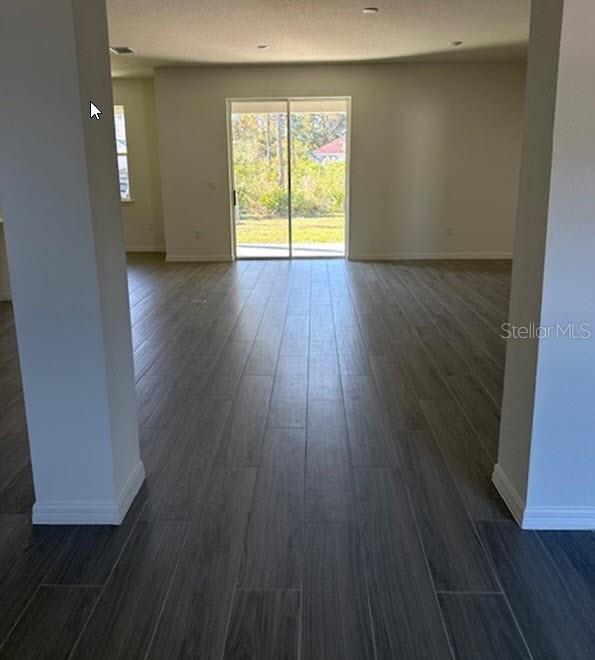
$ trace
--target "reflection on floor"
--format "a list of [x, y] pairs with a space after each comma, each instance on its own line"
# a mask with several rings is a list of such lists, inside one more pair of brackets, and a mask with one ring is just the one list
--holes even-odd
[[[293, 243], [292, 257], [318, 258], [322, 257], [331, 258], [340, 258], [345, 256], [345, 247], [344, 243]], [[287, 245], [263, 244], [238, 244], [237, 249], [237, 256], [239, 259], [262, 258], [289, 258], [289, 249]]]
[[11, 304], [0, 303], [0, 632], [1, 658], [299, 658], [495, 658], [595, 658], [595, 534], [520, 532], [500, 500], [489, 479], [496, 457], [504, 356], [499, 326], [507, 315], [510, 262], [458, 262], [358, 263], [339, 260], [252, 261], [200, 264], [164, 263], [160, 254], [130, 257], [129, 280], [142, 451], [148, 478], [121, 527], [31, 528], [32, 487]]

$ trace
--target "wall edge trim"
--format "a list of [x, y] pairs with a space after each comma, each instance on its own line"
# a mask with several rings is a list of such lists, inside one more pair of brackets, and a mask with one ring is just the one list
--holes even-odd
[[124, 248], [126, 252], [154, 252], [161, 253], [165, 252], [165, 245], [128, 245]]
[[529, 530], [581, 530], [590, 531], [595, 530], [595, 507], [561, 507], [553, 506], [551, 507], [527, 507], [524, 512], [523, 519], [522, 528]]
[[166, 262], [229, 262], [233, 260], [231, 255], [194, 255], [174, 254], [166, 253]]
[[513, 259], [513, 252], [430, 252], [428, 253], [380, 253], [376, 254], [370, 253], [352, 253], [348, 256], [350, 260], [380, 260], [378, 261], [391, 260], [454, 259]]
[[144, 481], [145, 477], [144, 464], [140, 460], [135, 467], [116, 500], [99, 502], [66, 502], [57, 501], [51, 502], [35, 502], [32, 514], [32, 524], [37, 525], [78, 524], [83, 525], [120, 525]]
[[525, 503], [516, 490], [498, 462], [494, 468], [492, 476], [492, 482], [509, 510], [518, 524], [522, 527], [523, 517], [525, 507]]
[[492, 477], [492, 481], [514, 518], [522, 529], [531, 530], [556, 531], [571, 530], [583, 530], [590, 531], [595, 530], [595, 506], [526, 506], [522, 499], [499, 464], [495, 465]]

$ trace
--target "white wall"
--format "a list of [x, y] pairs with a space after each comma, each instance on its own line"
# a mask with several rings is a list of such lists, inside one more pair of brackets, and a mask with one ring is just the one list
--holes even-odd
[[[544, 270], [544, 259], [552, 149], [552, 135], [557, 79], [558, 47], [561, 11], [559, 4], [556, 8], [548, 1], [547, 10], [533, 11], [526, 88], [526, 111], [519, 190], [518, 213], [509, 318], [510, 322], [523, 326], [539, 323]], [[538, 353], [538, 340], [534, 338], [507, 341], [506, 374], [504, 387], [499, 450], [499, 470], [503, 471], [522, 502], [526, 500], [533, 416], [534, 394]]]
[[[36, 500], [32, 516], [35, 523], [120, 523], [145, 474], [140, 457], [125, 255], [118, 187], [108, 50], [106, 6], [104, 0], [80, 0], [52, 3], [41, 0], [4, 0], [0, 5], [0, 23], [3, 29], [0, 45], [0, 61], [12, 64], [2, 69], [3, 95], [0, 110], [0, 192], [11, 284]], [[100, 122], [89, 118], [89, 98], [104, 110]], [[21, 58], [12, 56], [23, 43], [28, 47]]]
[[124, 227], [126, 248], [130, 250], [164, 250], [163, 215], [161, 193], [161, 181], [157, 141], [154, 88], [152, 79], [113, 79], [114, 104], [124, 105], [126, 120], [131, 188], [133, 200], [122, 204], [122, 214]]
[[586, 341], [543, 342], [539, 349], [538, 382], [536, 394], [534, 432], [540, 439], [539, 451], [532, 452], [533, 476], [529, 504], [577, 506], [590, 506], [593, 517], [591, 523], [595, 528], [595, 322], [595, 125], [593, 111], [595, 107], [595, 80], [593, 70], [595, 47], [592, 28], [595, 23], [595, 4], [590, 0], [574, 0], [564, 4], [557, 86], [548, 226], [546, 239], [545, 270], [542, 299], [541, 323], [547, 325], [562, 321], [587, 322], [591, 324], [592, 338]]
[[522, 325], [532, 322], [545, 326], [574, 324], [591, 323], [591, 338], [573, 339], [563, 336], [510, 342], [508, 348], [498, 465], [493, 478], [523, 527], [546, 529], [595, 529], [595, 388], [593, 378], [595, 362], [595, 188], [592, 181], [595, 168], [595, 144], [593, 63], [595, 49], [591, 28], [595, 21], [595, 6], [591, 0], [543, 0], [533, 6], [528, 68], [527, 103], [528, 112], [520, 189], [518, 227], [511, 295], [511, 322]]
[[[509, 63], [326, 65], [259, 67], [166, 68], [155, 71], [155, 83], [167, 250], [169, 257], [228, 258], [231, 254], [225, 102], [227, 97], [242, 97], [340, 95], [352, 97], [352, 137], [350, 254], [355, 258], [436, 255], [499, 256], [512, 254], [520, 158], [525, 64]], [[216, 190], [209, 190], [208, 181], [216, 182]], [[446, 226], [453, 228], [453, 236], [447, 236]], [[201, 229], [201, 238], [195, 238], [195, 229]]]

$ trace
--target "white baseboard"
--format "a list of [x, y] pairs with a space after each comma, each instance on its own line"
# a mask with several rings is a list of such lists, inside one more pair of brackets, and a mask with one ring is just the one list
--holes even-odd
[[500, 466], [496, 464], [493, 473], [492, 480], [498, 491], [517, 522], [522, 529], [531, 530], [595, 530], [595, 507], [566, 507], [560, 506], [538, 507], [527, 507]]
[[524, 502], [498, 463], [494, 467], [492, 477], [492, 481], [511, 513], [519, 525], [522, 526], [523, 514], [525, 506]]
[[595, 507], [527, 507], [524, 512], [522, 528], [529, 530], [595, 530]]
[[228, 262], [232, 261], [232, 256], [228, 254], [226, 255], [185, 255], [171, 254], [167, 253], [166, 258], [166, 262]]
[[133, 253], [136, 252], [149, 252], [161, 253], [165, 252], [165, 245], [130, 245], [125, 247], [125, 251]]
[[117, 500], [117, 506], [119, 514], [119, 522], [115, 524], [121, 523], [133, 502], [145, 479], [146, 474], [143, 462], [139, 460], [124, 486], [121, 490]]
[[[381, 254], [359, 253], [349, 253], [348, 260], [377, 261], [414, 260], [451, 259], [472, 259], [476, 260], [485, 259], [512, 259], [513, 254], [508, 252], [503, 253], [485, 252], [462, 252], [458, 253], [385, 253]], [[232, 261], [231, 255], [199, 255], [169, 254], [169, 252], [166, 256], [166, 262], [227, 262]], [[136, 251], [131, 248], [127, 248], [127, 251]], [[140, 251], [151, 251], [149, 250], [137, 250]]]
[[361, 253], [350, 253], [349, 260], [374, 261], [418, 260], [429, 260], [438, 259], [442, 260], [453, 259], [461, 260], [466, 259], [480, 260], [487, 259], [513, 259], [513, 252], [434, 252], [430, 253], [383, 253], [379, 254]]
[[145, 471], [143, 463], [139, 461], [122, 490], [116, 501], [96, 502], [36, 502], [33, 507], [32, 522], [37, 525], [50, 525], [67, 524], [90, 525], [98, 524], [109, 525], [120, 525], [138, 492], [145, 478]]

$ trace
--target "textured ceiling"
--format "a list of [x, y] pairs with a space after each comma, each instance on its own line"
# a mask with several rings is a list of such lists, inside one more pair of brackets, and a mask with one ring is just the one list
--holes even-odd
[[[389, 60], [401, 58], [430, 59], [468, 59], [518, 57], [523, 56], [528, 38], [530, 0], [107, 0], [111, 46], [130, 46], [137, 54], [130, 56], [111, 56], [114, 75], [146, 72], [155, 66], [171, 64], [228, 64], [322, 62]], [[379, 8], [378, 14], [363, 14], [362, 9], [370, 4]], [[448, 43], [455, 40], [465, 41], [462, 47], [454, 49]], [[257, 50], [258, 44], [269, 44], [269, 50]]]

